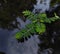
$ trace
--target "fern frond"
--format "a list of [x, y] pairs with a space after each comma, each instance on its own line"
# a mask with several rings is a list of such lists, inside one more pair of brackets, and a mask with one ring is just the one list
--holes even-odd
[[28, 16], [33, 15], [31, 14], [33, 13], [28, 10], [21, 12], [25, 15], [23, 16]]
[[55, 17], [47, 18], [46, 14], [44, 13], [34, 14], [31, 12], [27, 10], [23, 12], [24, 16], [27, 16], [27, 20], [28, 18], [31, 22], [31, 23], [26, 25], [26, 27], [21, 30], [18, 32], [17, 32], [15, 36], [16, 36], [16, 39], [21, 39], [25, 37], [29, 37], [30, 35], [35, 33], [42, 34], [46, 31], [46, 27], [45, 23], [51, 23], [59, 19], [60, 19], [55, 13]]

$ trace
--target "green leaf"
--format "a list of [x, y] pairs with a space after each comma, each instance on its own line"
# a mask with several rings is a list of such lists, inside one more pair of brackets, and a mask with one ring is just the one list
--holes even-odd
[[36, 32], [38, 32], [40, 34], [45, 32], [46, 31], [46, 27], [45, 24], [41, 23], [40, 24], [36, 24]]
[[40, 22], [44, 23], [43, 22], [45, 21], [41, 19]]
[[21, 12], [25, 15], [23, 16], [28, 16], [32, 14], [33, 13], [28, 10]]
[[15, 35], [16, 39], [19, 39], [23, 37], [22, 34], [22, 32], [17, 32]]
[[44, 21], [47, 23], [51, 23], [51, 20], [48, 18], [47, 17]]
[[60, 17], [55, 14], [57, 13], [54, 13], [56, 18], [58, 18]]
[[56, 13], [55, 13], [55, 17], [47, 18], [46, 14], [44, 13], [34, 14], [31, 12], [27, 10], [23, 12], [24, 16], [28, 17], [26, 18], [28, 19], [32, 22], [28, 24], [27, 24], [25, 28], [24, 28], [18, 32], [17, 32], [15, 36], [16, 36], [16, 39], [21, 39], [25, 37], [28, 37], [32, 34], [36, 33], [43, 34], [46, 30], [46, 25], [43, 23], [52, 23], [52, 20], [54, 22], [55, 21], [59, 19], [60, 19], [59, 16], [56, 15]]
[[38, 16], [39, 18], [43, 18], [47, 17], [45, 13], [39, 13]]

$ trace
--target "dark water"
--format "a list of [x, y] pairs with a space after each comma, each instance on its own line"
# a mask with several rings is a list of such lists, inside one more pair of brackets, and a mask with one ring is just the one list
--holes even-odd
[[[14, 36], [17, 31], [18, 31], [20, 30], [18, 29], [10, 30], [4, 29], [0, 29], [0, 50], [1, 52], [5, 52], [7, 54], [39, 54], [37, 53], [39, 48], [38, 43], [40, 43], [39, 38], [38, 40], [38, 35], [31, 36], [30, 40], [28, 37], [28, 41], [24, 40], [26, 41], [22, 43], [18, 43], [16, 39], [15, 40], [15, 36]], [[35, 12], [37, 11], [38, 12], [44, 12], [44, 11], [49, 9], [50, 1], [51, 0], [44, 0], [40, 1], [42, 0], [37, 0], [37, 2], [38, 3], [34, 4], [34, 8], [32, 12], [36, 13]], [[21, 27], [21, 28], [25, 27], [25, 25], [31, 21], [27, 20], [28, 21], [24, 22], [18, 17], [17, 16], [17, 21], [22, 24], [20, 25], [22, 26], [18, 25], [19, 28]], [[43, 50], [43, 53], [41, 51], [41, 54], [47, 54], [49, 53], [46, 51], [50, 49], [48, 49], [46, 50]], [[51, 52], [51, 54], [52, 54], [52, 53]]]

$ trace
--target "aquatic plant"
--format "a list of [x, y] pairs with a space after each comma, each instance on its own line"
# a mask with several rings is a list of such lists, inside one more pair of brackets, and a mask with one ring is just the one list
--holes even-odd
[[28, 24], [27, 24], [25, 28], [21, 29], [20, 31], [15, 34], [16, 39], [21, 41], [22, 43], [22, 39], [29, 37], [31, 36], [29, 35], [33, 35], [36, 34], [36, 33], [41, 35], [42, 34], [46, 31], [46, 25], [45, 24], [49, 23], [47, 24], [54, 22], [60, 18], [55, 14], [57, 13], [53, 13], [56, 15], [54, 17], [48, 18], [47, 17], [45, 13], [43, 13], [35, 14], [27, 10], [23, 12], [24, 16], [32, 22]]

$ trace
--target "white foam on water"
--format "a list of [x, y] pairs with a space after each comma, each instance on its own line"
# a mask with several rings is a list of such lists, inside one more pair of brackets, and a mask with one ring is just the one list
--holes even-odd
[[[7, 54], [37, 54], [38, 48], [39, 38], [38, 40], [38, 35], [31, 36], [31, 38], [28, 38], [28, 41], [25, 40], [23, 43], [18, 43], [14, 35], [16, 32], [17, 31], [19, 31], [15, 29], [14, 32], [13, 30], [9, 38], [8, 37], [8, 42], [7, 46], [8, 44], [7, 49]], [[17, 20], [21, 22], [21, 26], [24, 27], [28, 22], [29, 24], [28, 20], [29, 21], [28, 19], [25, 23], [22, 21], [21, 20], [21, 19], [17, 18], [20, 20]]]
[[[39, 12], [45, 12], [45, 10], [48, 10], [50, 6], [50, 0], [41, 0], [37, 0], [37, 4], [35, 5], [34, 6], [33, 12], [35, 13], [37, 9], [38, 11]], [[42, 1], [42, 3], [40, 2]]]

